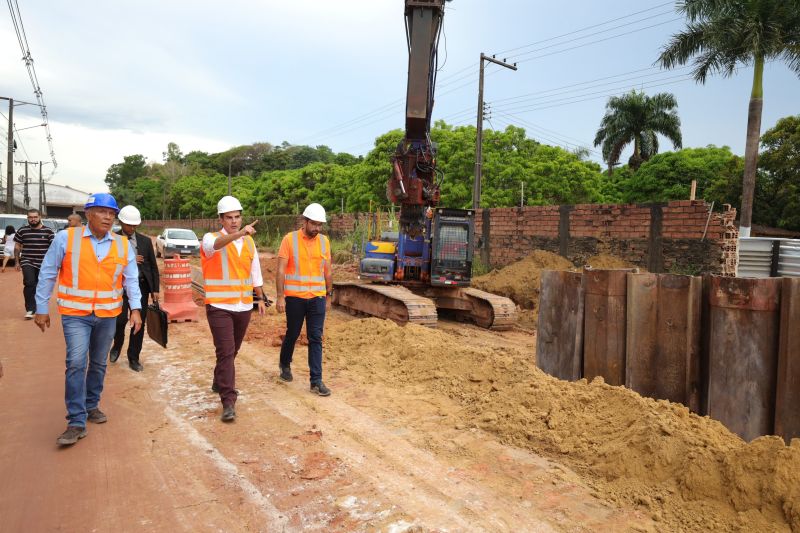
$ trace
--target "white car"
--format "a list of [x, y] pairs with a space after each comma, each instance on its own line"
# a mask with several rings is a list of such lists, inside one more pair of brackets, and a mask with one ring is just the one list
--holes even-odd
[[181, 228], [166, 228], [156, 239], [156, 257], [172, 258], [175, 254], [184, 255], [200, 256], [200, 243], [196, 235], [192, 230]]

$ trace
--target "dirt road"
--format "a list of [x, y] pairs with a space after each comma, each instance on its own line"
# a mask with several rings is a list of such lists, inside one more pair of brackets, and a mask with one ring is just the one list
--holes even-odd
[[[447, 423], [443, 414], [459, 408], [445, 395], [431, 397], [407, 384], [396, 388], [382, 379], [371, 383], [355, 378], [352, 360], [325, 362], [326, 382], [334, 392], [329, 399], [309, 394], [304, 347], [297, 347], [294, 383], [284, 384], [277, 381], [277, 336], [284, 321], [273, 313], [254, 319], [252, 332], [237, 360], [238, 416], [235, 424], [221, 424], [218, 397], [209, 391], [214, 354], [206, 321], [171, 325], [169, 349], [164, 350], [147, 339], [142, 355], [144, 373], [131, 372], [122, 361], [109, 365], [101, 406], [109, 418], [108, 423], [89, 427], [89, 435], [72, 448], [58, 449], [54, 439], [65, 428], [63, 399], [64, 343], [57, 314], [53, 309], [53, 326], [45, 335], [22, 317], [21, 275], [8, 271], [0, 277], [0, 329], [4, 375], [0, 380], [0, 517], [0, 531], [535, 531], [648, 531], [657, 529], [646, 512], [603, 500], [567, 467], [506, 444], [473, 424]], [[439, 329], [467, 337], [471, 343], [533, 349], [533, 336], [519, 332], [506, 336], [451, 324]], [[327, 326], [346, 323], [350, 317], [333, 310]], [[367, 351], [353, 355], [356, 361], [370, 358]]]

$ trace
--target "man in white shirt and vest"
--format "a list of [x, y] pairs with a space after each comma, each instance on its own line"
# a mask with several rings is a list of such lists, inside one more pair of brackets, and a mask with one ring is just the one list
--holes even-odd
[[221, 421], [232, 422], [235, 418], [235, 405], [238, 393], [235, 387], [235, 358], [240, 348], [248, 327], [253, 306], [253, 292], [255, 291], [259, 314], [264, 315], [267, 303], [262, 287], [263, 280], [257, 251], [253, 237], [257, 220], [242, 228], [242, 207], [239, 201], [231, 196], [225, 196], [218, 203], [218, 213], [222, 229], [218, 232], [205, 233], [201, 248], [201, 256], [205, 295], [206, 313], [216, 352], [216, 360], [212, 390], [219, 393], [223, 409]]
[[110, 231], [119, 210], [113, 196], [105, 193], [89, 195], [85, 208], [88, 223], [86, 227], [72, 227], [58, 233], [43, 260], [35, 293], [36, 305], [35, 323], [43, 332], [50, 326], [49, 301], [57, 280], [57, 298], [67, 350], [66, 359], [65, 395], [68, 425], [66, 431], [58, 437], [57, 443], [63, 446], [71, 445], [87, 435], [86, 421], [99, 424], [107, 421], [107, 416], [98, 408], [106, 370], [106, 357], [114, 335], [117, 315], [121, 314], [123, 302], [123, 288], [130, 301], [131, 313], [129, 323], [135, 332], [141, 328], [140, 302], [141, 298], [135, 254], [127, 239]]

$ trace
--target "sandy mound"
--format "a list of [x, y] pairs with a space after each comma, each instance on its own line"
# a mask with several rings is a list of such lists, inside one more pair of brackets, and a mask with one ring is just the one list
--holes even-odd
[[789, 531], [800, 531], [800, 439], [787, 448], [778, 437], [764, 437], [747, 444], [717, 422], [691, 414], [684, 406], [645, 398], [625, 388], [608, 386], [601, 381], [569, 383], [547, 376], [534, 366], [532, 355], [519, 350], [476, 346], [454, 334], [413, 325], [400, 327], [390, 321], [368, 318], [335, 325], [325, 332], [326, 356], [332, 365], [355, 379], [394, 386], [415, 385], [435, 394], [444, 394], [463, 408], [446, 416], [455, 428], [476, 426], [497, 435], [505, 442], [554, 457], [587, 476], [602, 499], [629, 502], [648, 510], [653, 518], [664, 524], [666, 531]]
[[536, 250], [526, 257], [499, 270], [495, 270], [485, 275], [472, 279], [472, 285], [476, 288], [511, 298], [516, 303], [524, 309], [537, 310], [540, 279], [542, 270], [566, 270], [574, 268], [571, 262], [561, 256], [541, 250]]

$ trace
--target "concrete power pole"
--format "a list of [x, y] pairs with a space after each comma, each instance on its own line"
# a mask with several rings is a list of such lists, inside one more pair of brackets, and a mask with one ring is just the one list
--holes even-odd
[[488, 61], [510, 69], [516, 71], [517, 69], [516, 62], [512, 65], [505, 62], [481, 53], [480, 58], [479, 82], [477, 119], [476, 155], [473, 189], [472, 204], [473, 209], [480, 209], [482, 166], [482, 135], [484, 112], [483, 90], [484, 86], [484, 61]]
[[23, 200], [25, 209], [29, 209], [30, 207], [29, 185], [28, 166], [29, 161], [25, 161], [25, 170], [24, 189]]
[[42, 216], [46, 216], [46, 210], [45, 206], [43, 202], [44, 194], [44, 188], [42, 172], [42, 167], [43, 163], [39, 160], [39, 177], [38, 200], [38, 208]]
[[13, 99], [9, 98], [8, 123], [8, 128], [7, 139], [8, 143], [7, 162], [6, 205], [6, 213], [13, 213], [13, 141], [14, 143], [13, 134]]

